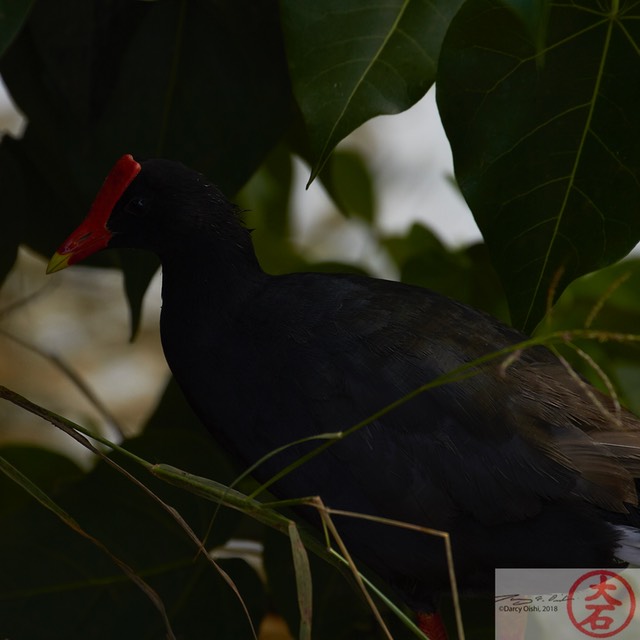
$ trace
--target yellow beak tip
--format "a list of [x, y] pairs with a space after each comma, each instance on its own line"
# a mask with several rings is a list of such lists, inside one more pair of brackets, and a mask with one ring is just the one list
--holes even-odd
[[63, 254], [56, 252], [51, 258], [47, 266], [46, 270], [46, 274], [51, 274], [55, 272], [59, 271], [69, 266], [69, 260], [72, 254]]

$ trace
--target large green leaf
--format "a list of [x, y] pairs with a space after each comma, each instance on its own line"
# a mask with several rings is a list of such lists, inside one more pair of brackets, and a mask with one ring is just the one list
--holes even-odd
[[557, 296], [573, 278], [621, 259], [640, 239], [640, 7], [632, 2], [579, 2], [551, 4], [544, 48], [538, 50], [514, 13], [492, 0], [469, 0], [453, 21], [442, 49], [438, 83], [438, 105], [453, 150], [457, 179], [487, 243], [509, 299], [514, 324], [530, 331], [544, 315], [550, 293]]
[[143, 156], [162, 156], [177, 159], [204, 172], [230, 196], [248, 179], [285, 131], [292, 116], [292, 100], [278, 20], [278, 8], [275, 0], [256, 3], [246, 0], [229, 3], [214, 3], [203, 0], [152, 2], [124, 52], [112, 91], [108, 96], [98, 134], [101, 145], [111, 149], [114, 157], [123, 151], [122, 140], [128, 140], [130, 152]]
[[437, 0], [433, 2], [418, 0], [392, 0], [384, 2], [377, 0], [282, 0], [282, 19], [294, 92], [307, 126], [314, 166], [310, 179], [315, 177], [338, 142], [365, 121], [377, 115], [402, 112], [419, 100], [434, 82], [437, 62], [442, 40], [451, 19], [461, 4], [461, 0]]

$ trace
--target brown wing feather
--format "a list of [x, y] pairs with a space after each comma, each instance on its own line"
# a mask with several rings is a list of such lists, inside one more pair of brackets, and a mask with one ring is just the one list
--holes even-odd
[[568, 371], [561, 363], [545, 363], [537, 367], [536, 376], [531, 376], [531, 367], [515, 367], [505, 375], [520, 387], [517, 422], [523, 437], [555, 461], [579, 473], [580, 477], [575, 489], [576, 494], [603, 508], [621, 512], [627, 511], [625, 504], [638, 505], [638, 499], [634, 478], [640, 477], [640, 424], [638, 418], [605, 395]]

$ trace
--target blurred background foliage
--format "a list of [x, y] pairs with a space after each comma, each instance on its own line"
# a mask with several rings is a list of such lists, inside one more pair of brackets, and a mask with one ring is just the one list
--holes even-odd
[[[266, 271], [335, 270], [390, 275], [455, 297], [532, 333], [565, 332], [560, 351], [585, 376], [640, 413], [638, 331], [640, 262], [623, 258], [640, 242], [640, 4], [629, 1], [553, 3], [546, 0], [436, 0], [428, 4], [415, 0], [154, 0], [0, 0], [0, 74], [27, 123], [22, 136], [5, 135], [0, 146], [0, 282], [7, 280], [0, 299], [3, 383], [11, 387], [25, 349], [35, 350], [28, 326], [9, 324], [16, 308], [36, 304], [24, 287], [11, 286], [19, 246], [46, 258], [80, 221], [108, 170], [120, 155], [175, 158], [203, 172], [244, 208], [260, 259]], [[91, 533], [148, 580], [162, 598], [178, 638], [251, 637], [246, 616], [231, 589], [197, 554], [179, 529], [133, 485], [96, 460], [26, 440], [10, 429], [16, 413], [3, 413], [1, 456], [27, 475]], [[17, 483], [0, 479], [0, 636], [20, 640], [64, 638], [157, 638], [165, 634], [158, 612], [106, 555], [32, 500]], [[391, 234], [380, 223], [377, 185], [366, 155], [338, 143], [373, 116], [398, 113], [418, 102], [435, 83], [440, 115], [452, 147], [456, 179], [486, 242], [450, 248], [423, 221]], [[155, 483], [152, 490], [176, 507], [211, 549], [240, 538], [261, 541], [265, 552], [259, 573], [237, 558], [219, 560], [237, 585], [255, 625], [267, 638], [266, 612], [278, 612], [295, 636], [300, 625], [290, 550], [285, 537], [183, 492]], [[70, 392], [55, 401], [57, 410], [115, 438], [124, 431], [124, 446], [143, 456], [230, 484], [239, 471], [205, 434], [170, 381], [161, 397], [153, 396], [133, 429], [120, 428], [107, 409], [89, 420]], [[323, 259], [296, 240], [297, 213], [291, 201], [295, 157], [303, 159], [343, 216], [357, 229], [367, 250], [338, 262]], [[342, 574], [312, 558], [314, 585], [314, 638], [380, 638], [370, 611]], [[132, 335], [158, 353], [159, 345], [145, 330], [145, 295], [158, 264], [146, 255], [106, 252], [89, 262], [122, 273]], [[36, 317], [41, 342], [27, 378], [14, 384], [36, 394], [72, 374], [64, 360], [68, 344], [47, 341], [47, 318]], [[111, 333], [115, 310], [103, 308], [89, 268], [70, 278], [101, 315], [85, 349], [96, 351], [100, 342], [127, 359], [127, 335]], [[463, 608], [470, 638], [493, 637], [490, 614], [472, 602]], [[587, 328], [601, 332], [596, 339], [574, 339], [571, 332]], [[10, 350], [7, 331], [24, 343]], [[33, 278], [20, 280], [37, 290], [43, 283]], [[128, 385], [145, 387], [139, 376]], [[156, 375], [164, 389], [165, 370]]]

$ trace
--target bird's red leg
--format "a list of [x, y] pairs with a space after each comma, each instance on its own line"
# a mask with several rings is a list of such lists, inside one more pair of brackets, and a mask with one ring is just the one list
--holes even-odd
[[420, 630], [431, 640], [448, 640], [447, 632], [442, 619], [438, 612], [432, 613], [428, 613], [418, 612], [417, 617], [417, 624]]

